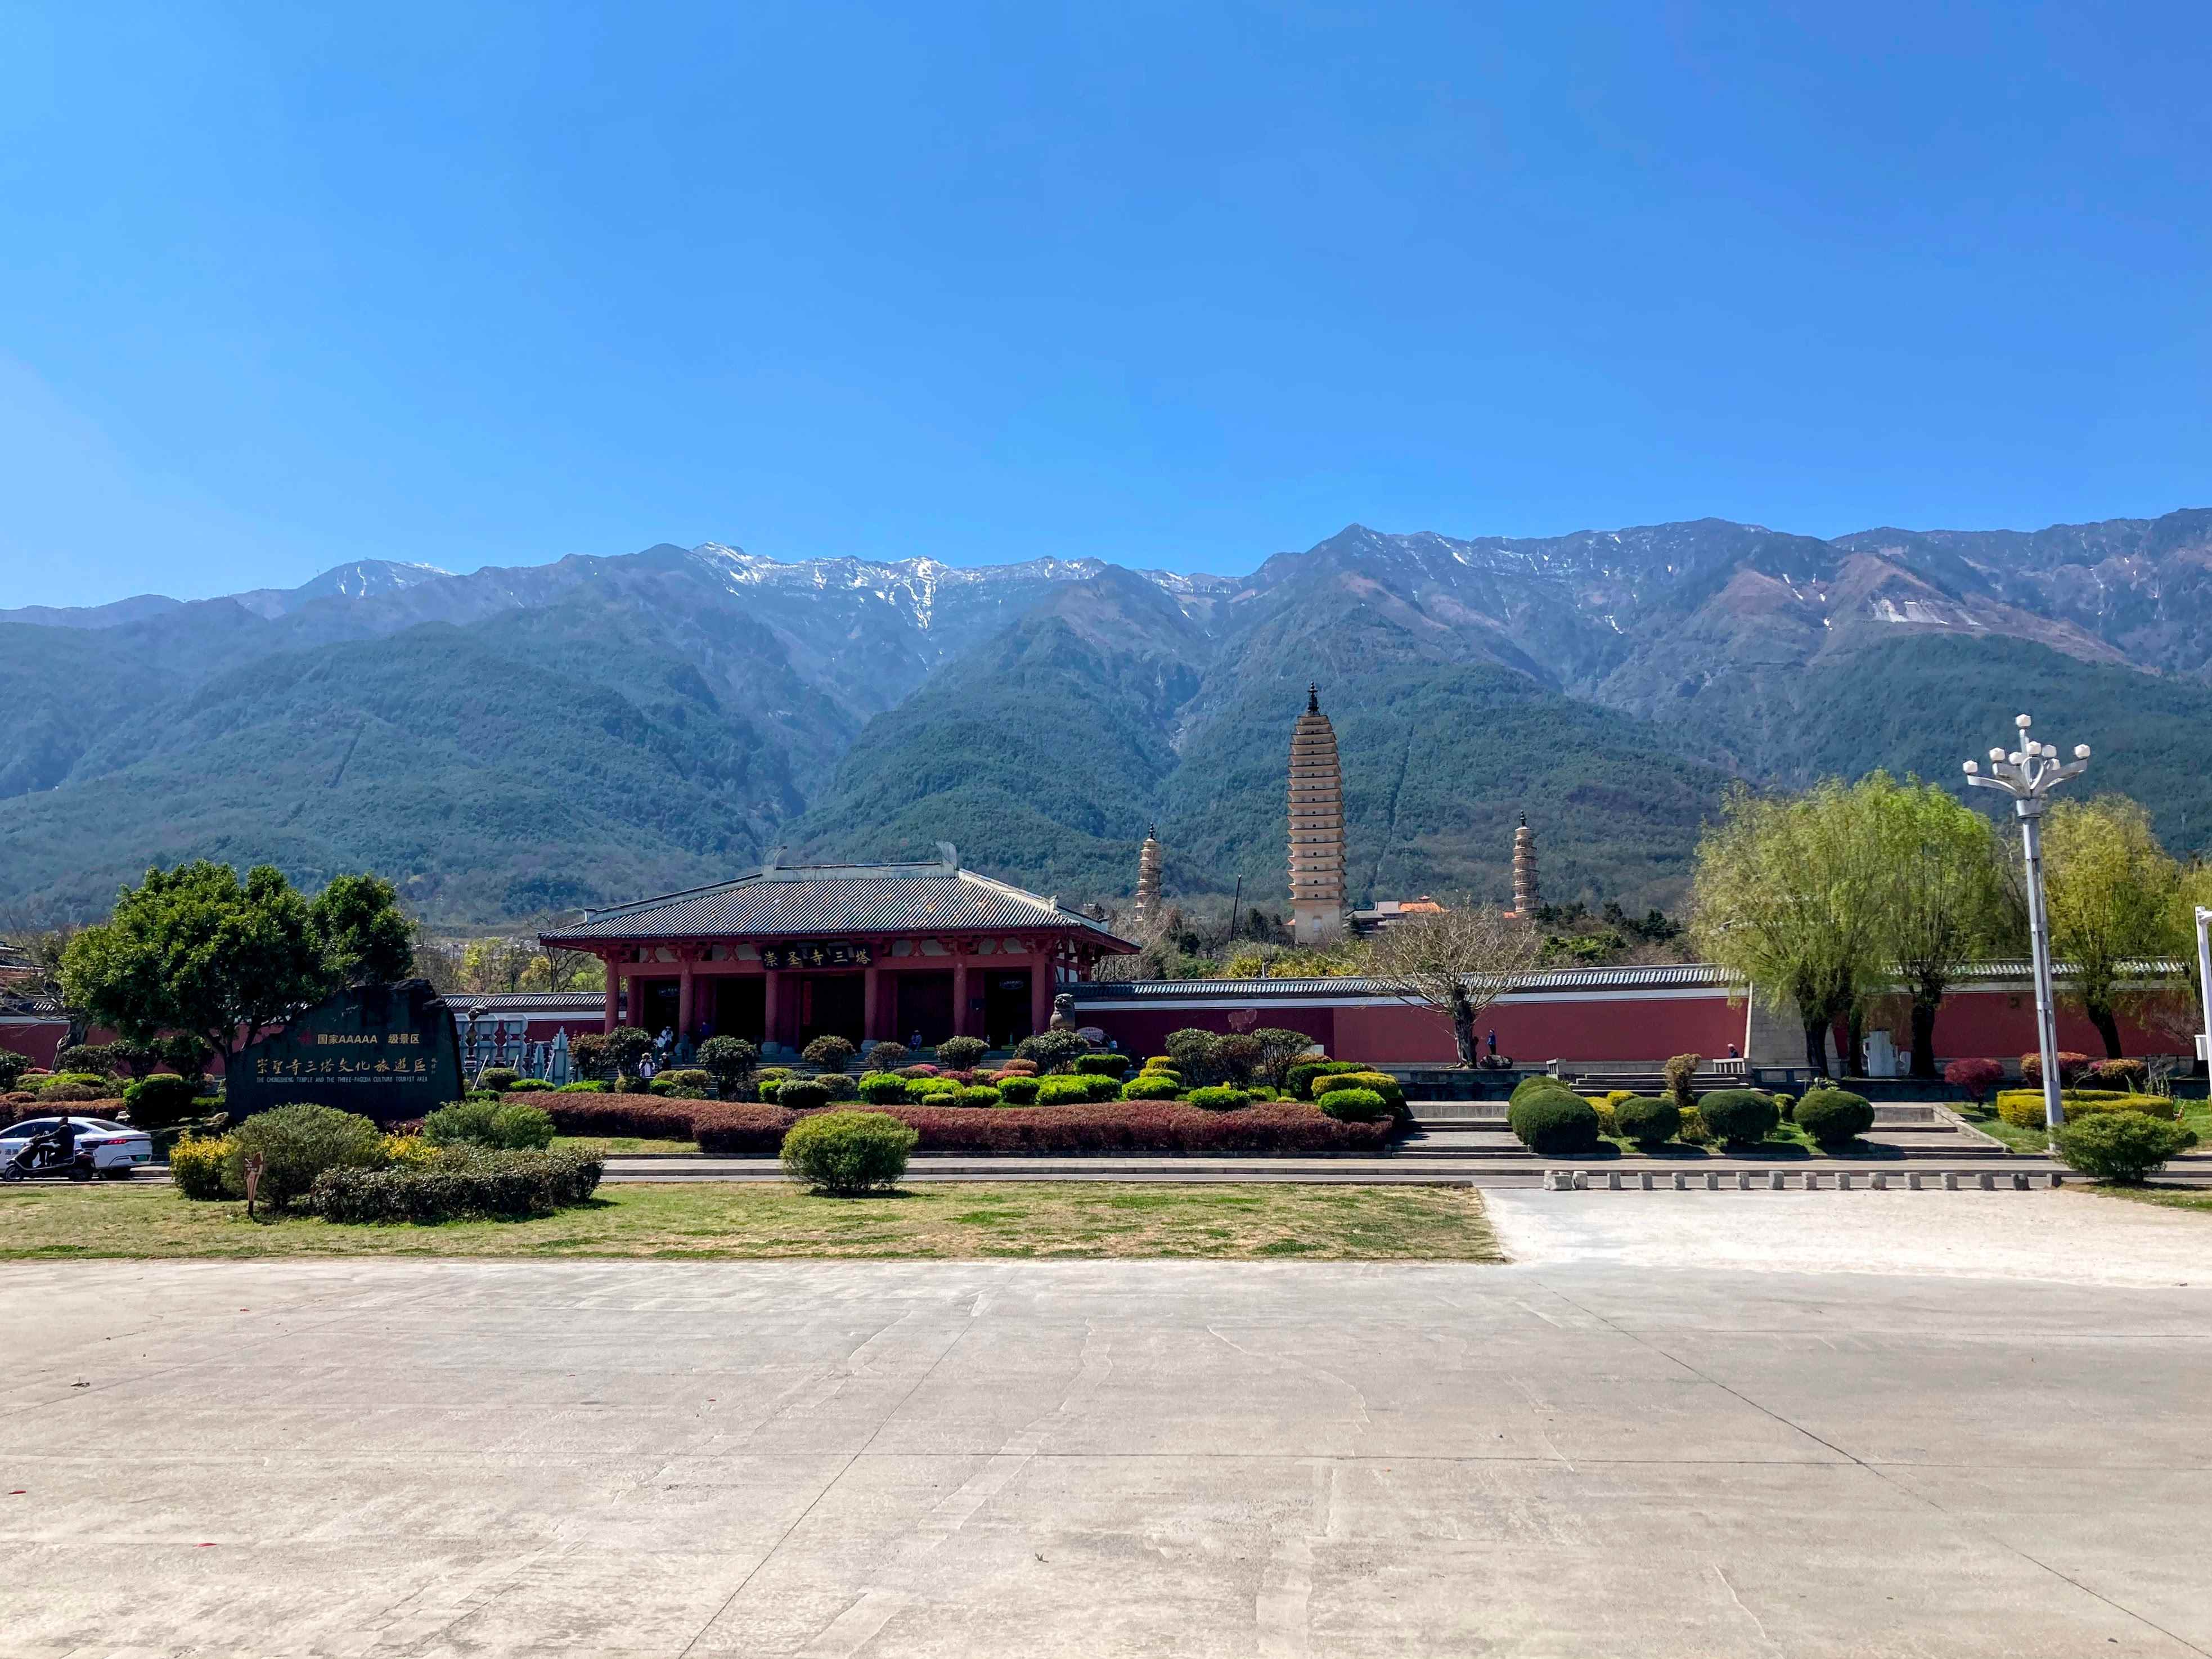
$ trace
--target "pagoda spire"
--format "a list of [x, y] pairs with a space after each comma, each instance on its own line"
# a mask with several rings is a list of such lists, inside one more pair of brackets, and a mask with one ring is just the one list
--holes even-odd
[[1157, 825], [1150, 825], [1140, 849], [1137, 894], [1137, 915], [1140, 924], [1157, 924], [1161, 919], [1161, 847], [1157, 836]]
[[1291, 750], [1288, 784], [1289, 868], [1294, 939], [1300, 943], [1315, 943], [1340, 934], [1344, 922], [1346, 866], [1340, 762], [1332, 723], [1319, 708], [1317, 684], [1310, 684], [1307, 711], [1295, 723]]

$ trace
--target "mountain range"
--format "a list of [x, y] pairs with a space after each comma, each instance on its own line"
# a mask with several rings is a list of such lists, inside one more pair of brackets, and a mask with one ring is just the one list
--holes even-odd
[[757, 865], [768, 851], [821, 860], [927, 856], [949, 838], [971, 865], [1073, 901], [1126, 895], [1146, 826], [1159, 826], [1170, 890], [1284, 903], [1284, 768], [1291, 723], [1316, 683], [1344, 754], [1352, 889], [1358, 898], [1506, 891], [1512, 826], [1524, 812], [1538, 834], [1547, 897], [1678, 902], [1699, 826], [1731, 778], [1784, 786], [1881, 765], [1948, 781], [2027, 708], [2053, 737], [2096, 747], [2094, 780], [2145, 800], [2171, 846], [2192, 850], [2212, 828], [2212, 509], [2026, 532], [1869, 531], [1827, 541], [1716, 520], [1531, 539], [1386, 534], [1356, 526], [1237, 579], [1048, 558], [984, 568], [837, 558], [782, 563], [714, 543], [457, 574], [417, 564], [356, 561], [302, 586], [187, 603], [150, 595], [88, 608], [0, 610], [0, 916], [32, 923], [98, 915], [148, 864], [199, 856], [277, 863], [311, 885], [343, 869], [376, 868], [434, 921], [489, 925], [696, 884]]

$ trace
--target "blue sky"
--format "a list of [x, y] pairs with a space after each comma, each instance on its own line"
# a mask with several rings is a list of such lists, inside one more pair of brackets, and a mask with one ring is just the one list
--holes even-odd
[[2211, 116], [2198, 77], [2212, 48], [2212, 8], [2103, 6], [877, 6], [774, 5], [17, 6], [0, 32], [0, 606], [289, 585], [350, 557], [418, 559], [459, 569], [715, 538], [781, 558], [841, 554], [987, 562], [1049, 554], [1236, 573], [1358, 520], [1386, 529], [1535, 534], [1716, 514], [1826, 535], [1875, 524], [2026, 526], [2212, 503]]

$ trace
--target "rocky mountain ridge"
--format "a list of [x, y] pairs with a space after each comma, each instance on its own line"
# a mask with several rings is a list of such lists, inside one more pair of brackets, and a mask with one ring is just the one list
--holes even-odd
[[308, 881], [374, 857], [430, 913], [485, 921], [727, 874], [781, 842], [827, 856], [891, 856], [950, 837], [988, 868], [1066, 891], [1108, 896], [1125, 887], [1145, 823], [1156, 815], [1172, 831], [1170, 871], [1186, 889], [1279, 884], [1281, 747], [1308, 679], [1320, 679], [1345, 738], [1361, 890], [1480, 890], [1502, 881], [1507, 826], [1521, 809], [1545, 815], [1548, 869], [1569, 890], [1638, 904], [1677, 897], [1696, 825], [1729, 776], [1775, 783], [1881, 763], [1948, 776], [2001, 704], [2035, 690], [2046, 718], [2069, 714], [2185, 847], [2212, 823], [2212, 796], [2188, 759], [2212, 697], [2212, 511], [2027, 533], [1871, 532], [1830, 541], [1713, 520], [1535, 539], [1387, 534], [1357, 526], [1236, 579], [1046, 557], [996, 568], [853, 559], [776, 562], [717, 542], [460, 574], [372, 562], [343, 567], [295, 590], [0, 615], [0, 688], [17, 717], [0, 735], [0, 913], [90, 911], [149, 860], [276, 856]]

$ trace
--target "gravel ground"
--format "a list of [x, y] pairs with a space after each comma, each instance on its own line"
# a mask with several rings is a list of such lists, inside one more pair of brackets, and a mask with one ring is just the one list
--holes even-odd
[[1492, 1191], [1483, 1194], [1501, 1242], [1513, 1261], [1534, 1265], [1579, 1262], [1797, 1273], [1849, 1273], [2040, 1280], [2071, 1284], [2149, 1287], [2212, 1283], [2212, 1216], [2163, 1209], [2063, 1188], [2027, 1192], [1786, 1192]]

